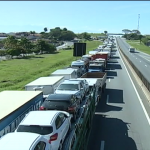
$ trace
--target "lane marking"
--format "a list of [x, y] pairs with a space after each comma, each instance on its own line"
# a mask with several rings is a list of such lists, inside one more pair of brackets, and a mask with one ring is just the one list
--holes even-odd
[[144, 66], [147, 67], [147, 65]]
[[141, 61], [140, 60], [140, 62], [141, 62]]
[[104, 150], [105, 141], [101, 141], [101, 143], [100, 150]]
[[107, 97], [106, 102], [109, 103], [109, 95], [107, 95]]
[[[134, 84], [128, 71], [126, 67], [124, 62], [123, 61], [122, 56], [121, 58], [120, 51], [119, 53], [121, 60], [122, 61], [126, 71], [127, 71], [127, 73], [132, 84], [137, 96], [139, 101], [141, 105], [147, 120], [150, 126], [150, 119], [146, 110], [140, 97]], [[118, 42], [117, 45], [118, 47]]]
[[136, 57], [136, 59], [137, 59], [137, 58]]

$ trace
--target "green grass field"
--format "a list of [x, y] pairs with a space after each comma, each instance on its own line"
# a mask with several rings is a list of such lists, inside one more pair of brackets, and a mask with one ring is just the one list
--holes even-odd
[[144, 52], [148, 54], [150, 54], [150, 47], [149, 47], [145, 45], [141, 42], [141, 44], [139, 40], [127, 40], [127, 43], [131, 45], [131, 46], [136, 48], [138, 50]]
[[[62, 50], [58, 52], [60, 53], [55, 54], [51, 54], [37, 55], [35, 57], [27, 59], [17, 59], [5, 61], [1, 61], [0, 64], [0, 91], [7, 90], [24, 90], [24, 86], [28, 83], [40, 77], [48, 76], [54, 71], [60, 68], [70, 65], [71, 61], [76, 60], [76, 58], [72, 56], [73, 54], [73, 50]], [[96, 48], [97, 48], [98, 45], [103, 44], [99, 41], [89, 41], [91, 42], [87, 42], [87, 52]]]

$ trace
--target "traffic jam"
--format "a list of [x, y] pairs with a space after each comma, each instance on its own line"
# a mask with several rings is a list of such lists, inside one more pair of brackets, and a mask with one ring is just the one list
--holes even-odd
[[[88, 54], [84, 55], [79, 59], [71, 62], [70, 66], [62, 68], [55, 71], [46, 77], [41, 77], [25, 85], [24, 91], [10, 91], [8, 90], [0, 92], [0, 100], [2, 105], [0, 107], [0, 147], [4, 150], [12, 149], [15, 150], [86, 150], [86, 146], [88, 141], [88, 137], [90, 132], [92, 119], [95, 112], [95, 109], [98, 103], [101, 99], [102, 94], [105, 92], [106, 84], [107, 74], [105, 70], [107, 66], [107, 61], [111, 58], [112, 50], [116, 47], [115, 38], [111, 36], [104, 40], [103, 45], [99, 45], [96, 50], [91, 50]], [[6, 108], [2, 106], [8, 106]]]

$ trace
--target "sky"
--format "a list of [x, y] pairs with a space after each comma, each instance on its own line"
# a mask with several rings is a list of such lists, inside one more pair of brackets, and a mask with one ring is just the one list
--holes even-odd
[[64, 28], [64, 27], [76, 33], [88, 32], [89, 33], [104, 33], [104, 31], [108, 31], [110, 33], [122, 33], [123, 28], [124, 29], [134, 30], [138, 29], [138, 21], [139, 23], [139, 29], [142, 34], [150, 34], [150, 1], [0, 1], [0, 32], [6, 33], [13, 32], [18, 32], [35, 31], [39, 33], [44, 31], [44, 27], [48, 27], [48, 30], [52, 29], [56, 27]]

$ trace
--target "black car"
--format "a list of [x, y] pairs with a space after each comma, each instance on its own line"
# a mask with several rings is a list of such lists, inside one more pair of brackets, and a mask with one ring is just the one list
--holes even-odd
[[73, 115], [73, 121], [75, 121], [78, 115], [80, 108], [80, 101], [75, 95], [69, 94], [50, 94], [43, 103], [40, 108], [40, 110], [57, 110], [66, 111]]

